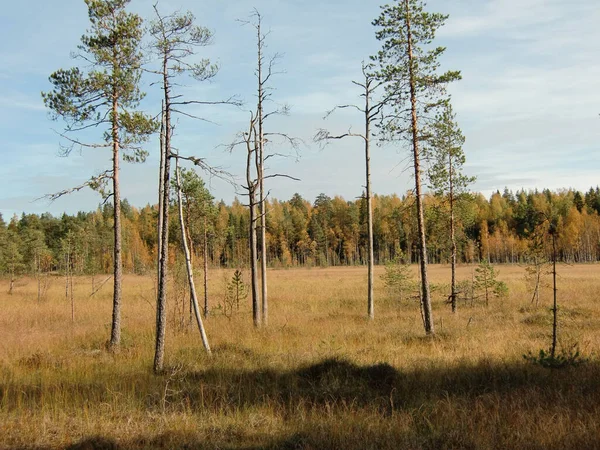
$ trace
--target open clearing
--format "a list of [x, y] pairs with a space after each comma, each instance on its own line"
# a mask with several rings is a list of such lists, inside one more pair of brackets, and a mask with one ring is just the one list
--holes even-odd
[[[51, 278], [45, 299], [38, 304], [35, 279], [20, 279], [12, 296], [6, 294], [8, 283], [3, 279], [0, 300], [0, 448], [74, 448], [87, 449], [130, 448], [247, 449], [270, 448], [303, 449], [442, 449], [447, 448], [498, 449], [600, 449], [600, 366], [597, 355], [600, 345], [600, 265], [559, 266], [560, 339], [563, 349], [577, 342], [590, 363], [554, 371], [524, 361], [523, 354], [549, 348], [551, 327], [551, 289], [544, 287], [539, 308], [531, 305], [521, 266], [498, 266], [499, 278], [509, 284], [509, 297], [492, 300], [488, 308], [460, 303], [454, 316], [439, 293], [434, 294], [433, 308], [437, 337], [425, 338], [418, 305], [415, 299], [391, 299], [379, 278], [384, 268], [377, 268], [375, 292], [376, 319], [371, 324], [366, 317], [366, 268], [291, 269], [269, 271], [270, 317], [268, 328], [254, 330], [248, 300], [229, 318], [213, 307], [222, 301], [225, 284], [233, 271], [215, 270], [210, 273], [212, 315], [205, 321], [214, 356], [205, 356], [197, 330], [176, 330], [173, 300], [169, 306], [169, 328], [166, 347], [167, 372], [159, 377], [151, 374], [154, 345], [155, 299], [152, 277], [127, 276], [124, 281], [123, 320], [123, 349], [115, 355], [104, 350], [110, 329], [111, 299], [110, 282], [91, 298], [91, 277], [82, 277], [75, 280], [75, 323], [71, 322], [71, 306], [64, 296], [64, 279]], [[448, 282], [449, 266], [431, 266], [432, 283]], [[459, 267], [459, 279], [471, 279], [472, 266]]]

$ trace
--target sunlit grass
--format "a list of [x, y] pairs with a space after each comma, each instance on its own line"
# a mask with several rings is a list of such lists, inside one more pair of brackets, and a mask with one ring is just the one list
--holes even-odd
[[[499, 266], [499, 278], [509, 284], [509, 297], [492, 300], [489, 308], [459, 304], [455, 315], [439, 294], [434, 299], [435, 338], [425, 337], [417, 301], [390, 299], [376, 272], [376, 320], [370, 323], [366, 313], [366, 269], [358, 268], [270, 270], [270, 326], [256, 331], [252, 325], [249, 300], [229, 318], [217, 309], [232, 271], [211, 271], [210, 297], [213, 314], [205, 321], [214, 356], [205, 356], [197, 329], [178, 330], [174, 321], [175, 299], [170, 299], [165, 374], [157, 377], [151, 372], [154, 344], [154, 290], [152, 277], [128, 276], [124, 280], [122, 350], [114, 355], [104, 348], [110, 332], [111, 298], [110, 281], [93, 296], [90, 277], [75, 279], [75, 322], [61, 277], [52, 278], [46, 297], [38, 302], [36, 280], [20, 279], [12, 296], [6, 294], [8, 284], [3, 282], [0, 294], [0, 448], [60, 448], [82, 442], [81, 448], [203, 448], [595, 448], [600, 441], [600, 370], [595, 354], [600, 346], [600, 266], [559, 266], [560, 342], [565, 348], [576, 342], [592, 362], [583, 366], [555, 371], [531, 365], [522, 358], [526, 352], [549, 348], [551, 327], [551, 288], [544, 287], [539, 308], [531, 304], [522, 266]], [[432, 283], [448, 283], [449, 267], [439, 266], [431, 268]], [[459, 278], [470, 278], [473, 267], [460, 267]]]

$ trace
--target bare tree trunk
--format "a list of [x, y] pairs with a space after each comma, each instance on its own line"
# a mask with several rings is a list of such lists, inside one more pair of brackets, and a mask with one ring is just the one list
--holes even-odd
[[366, 195], [367, 209], [368, 250], [367, 254], [368, 270], [368, 313], [369, 319], [374, 320], [374, 300], [373, 295], [374, 273], [373, 236], [373, 224], [372, 201], [371, 183], [370, 162], [370, 123], [371, 117], [369, 80], [367, 79], [365, 84], [366, 88], [365, 97], [365, 134], [364, 138], [365, 144]]
[[203, 278], [204, 300], [204, 317], [208, 317], [209, 313], [208, 285], [208, 247], [207, 220], [206, 213], [204, 219], [204, 230], [203, 253]]
[[557, 342], [557, 294], [556, 271], [556, 230], [553, 230], [552, 236], [553, 254], [553, 310], [553, 327], [552, 336], [551, 357], [554, 361], [555, 358]]
[[451, 248], [451, 304], [452, 312], [455, 313], [457, 306], [456, 279], [456, 272], [457, 248], [455, 236], [454, 209], [454, 192], [452, 167], [452, 155], [450, 150], [449, 152], [449, 190], [450, 212], [450, 226]]
[[249, 226], [250, 265], [251, 273], [251, 291], [253, 315], [253, 322], [255, 327], [259, 327], [261, 323], [261, 318], [258, 294], [258, 282], [257, 251], [256, 217], [255, 186], [252, 181], [249, 192], [250, 221]]
[[122, 251], [121, 228], [121, 211], [120, 196], [119, 173], [119, 146], [118, 101], [117, 93], [113, 91], [112, 116], [113, 165], [113, 185], [114, 225], [113, 229], [114, 233], [113, 266], [114, 277], [113, 292], [113, 305], [111, 329], [111, 337], [109, 346], [112, 350], [116, 350], [120, 346], [121, 332], [121, 306], [122, 284]]
[[163, 215], [163, 200], [165, 187], [164, 185], [165, 159], [165, 128], [164, 105], [164, 100], [161, 104], [161, 118], [160, 139], [160, 161], [159, 174], [158, 207], [157, 239], [157, 293], [158, 291], [158, 283], [160, 279], [161, 267], [160, 263], [161, 259], [162, 243], [162, 233], [164, 220]]
[[71, 311], [71, 318], [73, 324], [75, 321], [75, 305], [74, 301], [73, 282], [73, 270], [72, 266], [69, 266], [69, 277], [70, 291]]
[[258, 299], [258, 282], [257, 251], [256, 219], [256, 214], [255, 193], [253, 189], [249, 194], [250, 202], [250, 227], [249, 231], [250, 247], [250, 257], [251, 279], [251, 289], [253, 313], [253, 322], [255, 327], [259, 327], [261, 323], [260, 307]]
[[422, 289], [422, 296], [424, 327], [426, 334], [430, 335], [434, 334], [434, 323], [432, 317], [431, 302], [427, 268], [427, 256], [423, 201], [421, 189], [421, 177], [420, 156], [418, 142], [418, 129], [416, 87], [414, 68], [414, 59], [412, 49], [412, 35], [409, 5], [408, 0], [405, 0], [407, 19], [407, 32], [411, 103], [412, 121], [411, 125], [412, 131], [412, 138], [413, 156], [415, 179], [415, 188], [419, 242], [420, 266]]
[[158, 373], [162, 371], [164, 366], [164, 351], [166, 328], [166, 307], [167, 293], [168, 271], [169, 223], [169, 198], [170, 176], [170, 161], [171, 153], [170, 142], [171, 134], [170, 111], [170, 89], [168, 75], [168, 60], [166, 55], [163, 60], [164, 117], [164, 161], [162, 215], [162, 232], [159, 265], [159, 271], [157, 301], [156, 326], [155, 356], [154, 361], [154, 372]]
[[182, 239], [182, 244], [185, 257], [191, 298], [198, 327], [201, 335], [202, 341], [207, 353], [211, 353], [210, 347], [202, 320], [199, 309], [193, 275], [193, 270], [191, 256], [187, 241], [187, 235], [184, 220], [182, 202], [180, 179], [179, 168], [176, 159], [176, 166], [175, 170], [178, 198], [179, 217]]
[[260, 236], [261, 248], [260, 252], [261, 258], [261, 294], [262, 302], [261, 306], [262, 312], [262, 324], [266, 326], [268, 322], [267, 258], [266, 249], [266, 211], [264, 181], [264, 161], [265, 159], [264, 150], [263, 109], [264, 90], [263, 87], [264, 82], [262, 70], [263, 58], [262, 51], [264, 38], [261, 34], [261, 16], [258, 14], [257, 33], [258, 60], [257, 65], [258, 75], [258, 100], [257, 111], [258, 133], [258, 155], [257, 173], [259, 188], [259, 192]]

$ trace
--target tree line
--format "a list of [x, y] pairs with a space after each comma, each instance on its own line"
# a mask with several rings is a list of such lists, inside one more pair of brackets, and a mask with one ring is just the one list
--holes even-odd
[[[488, 200], [481, 194], [463, 196], [457, 215], [457, 262], [476, 263], [485, 260], [491, 263], [526, 264], [543, 214], [555, 209], [558, 219], [558, 260], [571, 263], [600, 261], [600, 189], [595, 187], [584, 194], [574, 190], [494, 192]], [[273, 199], [266, 201], [269, 211], [266, 221], [266, 263], [271, 267], [365, 265], [367, 261], [366, 199], [362, 198], [348, 201], [339, 196], [331, 197], [321, 193], [312, 203], [296, 193], [291, 199], [284, 201]], [[95, 211], [55, 217], [48, 213], [15, 215], [7, 222], [0, 219], [0, 270], [6, 275], [63, 272], [67, 252], [72, 255], [70, 264], [76, 274], [106, 274], [112, 269], [113, 205], [105, 204]], [[229, 205], [222, 201], [215, 202], [201, 178], [192, 170], [182, 170], [182, 187], [184, 218], [188, 224], [190, 248], [198, 264], [207, 263], [210, 268], [248, 268], [250, 259], [248, 240], [249, 210], [237, 198]], [[398, 258], [407, 263], [418, 263], [417, 232], [413, 193], [408, 193], [401, 197], [394, 195], [373, 195], [373, 235], [375, 264], [384, 264]], [[147, 274], [155, 270], [158, 245], [156, 233], [157, 205], [135, 208], [125, 200], [121, 203], [123, 226], [123, 268], [126, 273]], [[448, 205], [443, 197], [428, 194], [424, 197], [429, 260], [434, 263], [450, 263], [452, 250], [446, 234]], [[181, 255], [181, 233], [177, 230], [169, 236], [172, 245], [169, 258], [172, 265]], [[170, 203], [172, 228], [178, 230], [177, 206], [172, 194]], [[545, 247], [546, 255], [550, 255], [550, 247]]]

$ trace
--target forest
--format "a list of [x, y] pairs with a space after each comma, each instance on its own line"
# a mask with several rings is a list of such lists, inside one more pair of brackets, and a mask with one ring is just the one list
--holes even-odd
[[[460, 205], [459, 219], [461, 232], [458, 238], [458, 262], [469, 264], [487, 260], [491, 263], [526, 264], [530, 258], [536, 229], [542, 222], [539, 215], [553, 205], [558, 215], [558, 253], [560, 261], [568, 263], [587, 263], [600, 261], [600, 190], [591, 188], [584, 194], [573, 190], [532, 192], [496, 192], [487, 200], [481, 194], [465, 196]], [[311, 202], [297, 195], [288, 201], [267, 200], [266, 241], [268, 267], [276, 268], [366, 265], [367, 241], [365, 199], [348, 200], [323, 194]], [[58, 218], [48, 214], [25, 214], [0, 223], [0, 268], [5, 275], [63, 273], [66, 254], [75, 274], [84, 275], [109, 273], [112, 265], [112, 206], [106, 204], [94, 212], [81, 212], [74, 216], [64, 215]], [[208, 264], [212, 268], [249, 268], [248, 228], [249, 210], [237, 199], [230, 205], [214, 201], [199, 175], [191, 170], [184, 172], [182, 188], [186, 221], [190, 223], [190, 244], [197, 259], [202, 262], [205, 238]], [[375, 263], [381, 265], [398, 257], [411, 264], [418, 261], [414, 199], [410, 192], [402, 197], [373, 195], [373, 240]], [[156, 233], [157, 205], [134, 208], [125, 200], [122, 204], [124, 237], [123, 244], [123, 267], [126, 273], [147, 274], [156, 268], [157, 242]], [[449, 263], [451, 249], [445, 236], [447, 208], [444, 198], [428, 194], [425, 198], [425, 212], [427, 223], [428, 261], [441, 264]], [[181, 234], [176, 231], [171, 235], [170, 262], [181, 259]], [[172, 229], [177, 230], [176, 206], [172, 204]], [[549, 259], [550, 246], [545, 247]]]

